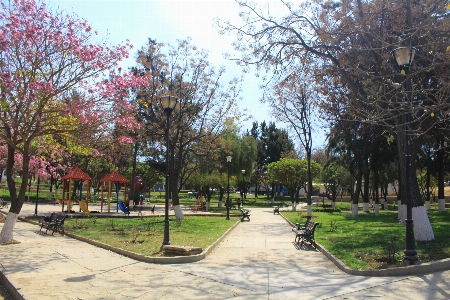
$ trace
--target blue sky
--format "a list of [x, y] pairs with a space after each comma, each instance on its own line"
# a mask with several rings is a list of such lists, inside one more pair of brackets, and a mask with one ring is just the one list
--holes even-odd
[[[241, 70], [232, 62], [223, 58], [224, 53], [235, 53], [231, 44], [235, 37], [219, 35], [213, 21], [217, 17], [224, 20], [231, 20], [236, 24], [240, 22], [238, 5], [232, 0], [205, 0], [201, 1], [183, 0], [43, 0], [50, 8], [63, 10], [69, 13], [74, 13], [88, 21], [94, 30], [97, 30], [101, 39], [106, 39], [113, 45], [123, 43], [128, 39], [134, 46], [136, 50], [143, 46], [149, 38], [155, 39], [159, 42], [175, 45], [178, 39], [192, 38], [192, 43], [198, 47], [210, 51], [210, 62], [217, 68], [225, 65], [228, 76], [241, 76]], [[239, 103], [239, 108], [246, 109], [259, 122], [276, 120], [269, 115], [269, 110], [267, 106], [260, 104], [259, 99], [263, 96], [258, 86], [260, 82], [253, 74], [247, 74], [245, 78], [242, 95], [244, 100]], [[273, 13], [280, 13], [280, 0], [264, 1], [260, 0], [261, 5], [268, 6]], [[122, 62], [122, 67], [126, 68], [135, 65], [134, 56], [136, 52], [132, 52], [130, 58]], [[251, 121], [243, 124], [243, 129], [250, 129]], [[277, 123], [277, 127], [286, 127], [282, 124]]]

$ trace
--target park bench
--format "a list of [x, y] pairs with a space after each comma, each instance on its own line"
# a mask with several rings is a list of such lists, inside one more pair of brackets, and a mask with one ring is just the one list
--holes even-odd
[[306, 223], [301, 227], [293, 228], [292, 230], [295, 234], [295, 241], [301, 248], [305, 241], [308, 241], [315, 249], [316, 247], [316, 243], [314, 237], [314, 233], [316, 228], [319, 224], [308, 219]]
[[39, 220], [39, 223], [41, 227], [40, 230], [41, 232], [42, 228], [46, 228], [46, 234], [49, 229], [53, 230], [51, 231], [53, 236], [55, 231], [60, 232], [63, 236], [64, 234], [64, 223], [66, 216], [66, 214], [62, 213], [54, 213], [54, 212], [49, 216], [45, 216]]
[[2, 199], [0, 199], [0, 208], [8, 208], [9, 205], [8, 202]]
[[273, 214], [280, 214], [279, 209], [280, 207], [277, 206], [273, 208]]
[[241, 208], [241, 222], [243, 222], [245, 218], [247, 218], [249, 222], [250, 220], [250, 211], [245, 209]]

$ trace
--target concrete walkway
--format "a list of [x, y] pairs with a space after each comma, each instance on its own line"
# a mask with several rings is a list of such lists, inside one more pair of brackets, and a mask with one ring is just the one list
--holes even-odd
[[319, 251], [309, 247], [298, 249], [293, 242], [294, 238], [291, 228], [281, 216], [275, 215], [268, 209], [251, 209], [251, 222], [240, 222], [205, 259], [193, 263], [160, 265], [137, 261], [68, 237], [59, 235], [51, 236], [38, 233], [38, 227], [25, 222], [17, 222], [13, 238], [21, 243], [1, 246], [1, 271], [24, 299], [230, 299], [384, 299], [402, 299], [409, 297], [416, 299], [450, 299], [450, 271], [446, 271], [416, 276], [376, 277], [350, 275], [341, 271]]

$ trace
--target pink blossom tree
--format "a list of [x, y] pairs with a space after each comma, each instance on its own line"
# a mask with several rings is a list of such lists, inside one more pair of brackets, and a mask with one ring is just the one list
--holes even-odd
[[[41, 137], [57, 140], [69, 140], [73, 145], [81, 142], [84, 131], [101, 135], [110, 131], [116, 124], [131, 129], [138, 126], [134, 119], [135, 109], [129, 101], [132, 91], [148, 83], [147, 77], [135, 77], [128, 73], [123, 73], [117, 67], [117, 62], [128, 55], [128, 51], [133, 47], [128, 43], [112, 47], [103, 42], [94, 42], [96, 34], [86, 21], [75, 15], [66, 15], [62, 12], [53, 12], [47, 9], [45, 4], [32, 0], [16, 0], [9, 6], [5, 0], [0, 0], [0, 140], [7, 146], [6, 163], [7, 184], [10, 194], [11, 206], [0, 236], [0, 243], [12, 242], [15, 223], [24, 201], [32, 157], [38, 154]], [[14, 163], [22, 165], [23, 176], [21, 186], [17, 192], [13, 173]], [[16, 154], [21, 154], [21, 162], [15, 161]]]

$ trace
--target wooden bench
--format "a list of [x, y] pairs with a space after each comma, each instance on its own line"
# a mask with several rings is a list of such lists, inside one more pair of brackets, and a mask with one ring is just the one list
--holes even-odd
[[63, 236], [64, 234], [64, 223], [66, 216], [66, 214], [62, 213], [53, 213], [49, 216], [45, 216], [39, 220], [39, 223], [41, 227], [40, 230], [41, 232], [42, 228], [46, 228], [46, 234], [49, 229], [53, 230], [52, 231], [52, 235], [53, 235], [55, 231], [60, 232]]
[[308, 219], [304, 226], [299, 229], [300, 228], [293, 228], [292, 230], [295, 234], [295, 242], [301, 247], [305, 241], [308, 241], [315, 249], [316, 247], [316, 243], [314, 237], [314, 233], [316, 228], [319, 224]]

